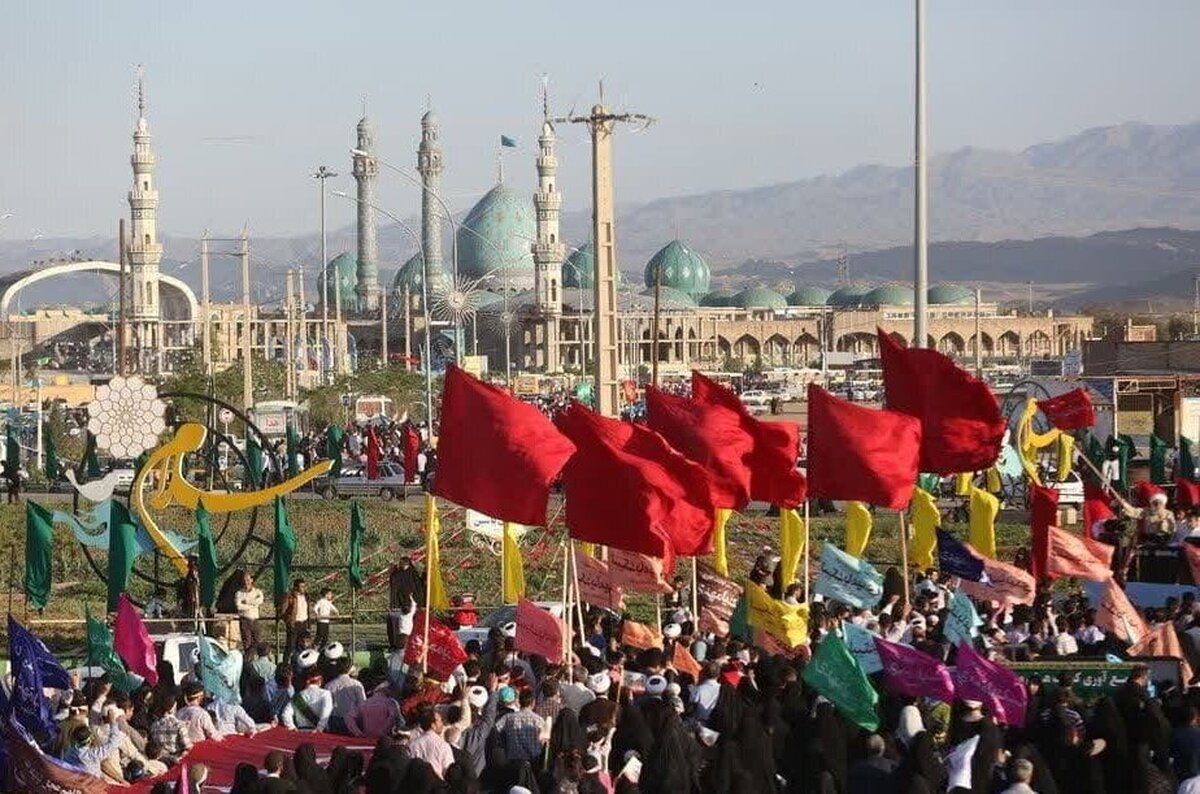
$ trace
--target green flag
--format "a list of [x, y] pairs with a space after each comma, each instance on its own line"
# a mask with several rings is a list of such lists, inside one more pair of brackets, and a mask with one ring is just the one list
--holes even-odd
[[941, 476], [935, 473], [922, 473], [918, 475], [918, 487], [930, 494], [937, 496], [940, 492]]
[[136, 539], [136, 526], [125, 506], [113, 499], [110, 503], [109, 541], [107, 578], [108, 582], [107, 608], [110, 613], [116, 610], [120, 593], [126, 591], [138, 549]]
[[1097, 470], [1100, 470], [1106, 457], [1105, 450], [1099, 439], [1094, 434], [1089, 432], [1087, 445], [1086, 456]]
[[1166, 471], [1166, 456], [1168, 445], [1156, 436], [1151, 434], [1150, 441], [1150, 478], [1152, 483], [1157, 484], [1163, 484], [1167, 482]]
[[43, 471], [45, 476], [50, 483], [54, 483], [58, 478], [60, 473], [59, 468], [59, 462], [53, 434], [47, 426], [44, 430], [44, 464]]
[[14, 423], [10, 421], [7, 427], [6, 442], [5, 459], [16, 461], [19, 465], [20, 459], [20, 447], [17, 435], [17, 430]]
[[356, 499], [351, 505], [348, 574], [351, 587], [357, 589], [363, 587], [365, 582], [361, 567], [361, 557], [363, 538], [365, 531], [365, 519], [360, 505]]
[[36, 609], [41, 610], [45, 608], [51, 591], [52, 575], [53, 522], [52, 512], [28, 499], [26, 505], [25, 594], [29, 604]]
[[97, 445], [96, 436], [89, 431], [87, 434], [87, 439], [83, 462], [87, 478], [90, 480], [101, 476], [101, 470], [97, 454]]
[[299, 440], [295, 426], [292, 422], [288, 422], [286, 429], [286, 453], [287, 457], [286, 466], [287, 477], [290, 478], [297, 476], [299, 472], [298, 462]]
[[878, 694], [867, 678], [858, 662], [838, 635], [831, 633], [822, 639], [803, 673], [803, 680], [826, 698], [851, 721], [869, 731], [877, 731], [879, 723], [876, 708]]
[[93, 617], [90, 610], [86, 610], [87, 638], [87, 658], [89, 666], [98, 666], [107, 673], [115, 688], [129, 695], [142, 685], [140, 677], [129, 674], [114, 648], [114, 642], [112, 633], [105, 623]]
[[1193, 443], [1190, 439], [1180, 436], [1178, 460], [1176, 466], [1176, 477], [1182, 479], [1189, 481], [1196, 481], [1196, 464], [1192, 449]]
[[201, 607], [214, 608], [216, 598], [216, 582], [218, 566], [216, 547], [209, 520], [209, 515], [201, 500], [198, 504], [195, 513], [195, 517], [197, 529]]
[[249, 484], [256, 488], [262, 485], [263, 461], [263, 456], [262, 449], [256, 438], [247, 434], [246, 445], [246, 458], [248, 469], [246, 476]]
[[288, 517], [283, 497], [276, 496], [274, 509], [275, 523], [273, 543], [274, 563], [274, 593], [277, 604], [281, 603], [290, 586], [291, 567], [297, 543], [296, 537]]
[[326, 431], [326, 447], [325, 456], [333, 462], [328, 477], [333, 478], [341, 477], [342, 453], [344, 431], [339, 425], [331, 424]]

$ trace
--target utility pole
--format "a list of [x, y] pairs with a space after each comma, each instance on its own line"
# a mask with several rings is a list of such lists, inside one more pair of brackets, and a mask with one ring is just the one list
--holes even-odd
[[404, 349], [405, 371], [412, 371], [411, 356], [411, 338], [412, 332], [411, 303], [411, 293], [409, 284], [405, 284], [403, 288], [403, 293], [404, 309], [403, 313], [404, 331]]
[[127, 310], [126, 301], [127, 279], [127, 257], [125, 223], [125, 219], [121, 218], [118, 225], [119, 294], [118, 307], [118, 320], [116, 332], [118, 337], [117, 356], [114, 364], [115, 374], [125, 376], [126, 348], [126, 318]]
[[1033, 281], [1031, 280], [1027, 282], [1027, 291], [1028, 314], [1032, 317], [1033, 311]]
[[380, 300], [381, 322], [381, 343], [382, 365], [383, 369], [387, 369], [389, 362], [388, 337], [388, 315], [389, 307], [390, 289], [386, 288], [382, 290]]
[[604, 104], [603, 82], [600, 82], [600, 102], [593, 107], [590, 115], [555, 119], [553, 123], [581, 123], [587, 125], [591, 134], [593, 167], [593, 236], [595, 257], [594, 296], [595, 353], [594, 370], [596, 408], [601, 415], [617, 416], [620, 397], [619, 368], [619, 320], [617, 316], [613, 173], [612, 168], [612, 139], [616, 122], [638, 122], [647, 127], [655, 120], [644, 114], [611, 112]]
[[982, 379], [982, 349], [981, 326], [981, 289], [976, 288], [975, 293], [974, 333], [975, 337], [974, 349], [975, 367], [975, 374], [977, 378]]
[[921, 348], [927, 346], [928, 332], [928, 263], [927, 259], [928, 247], [927, 194], [928, 187], [926, 153], [927, 148], [926, 125], [924, 29], [924, 0], [915, 0], [915, 205], [914, 214], [915, 236], [914, 315], [914, 347]]
[[1194, 293], [1192, 314], [1193, 336], [1193, 340], [1200, 339], [1200, 273], [1196, 273], [1193, 278], [1194, 286]]
[[240, 238], [239, 258], [241, 262], [243, 317], [243, 410], [248, 411], [253, 409], [252, 366], [253, 342], [253, 325], [251, 314], [249, 261], [247, 230], [243, 228]]
[[200, 255], [202, 290], [202, 347], [204, 359], [204, 372], [211, 378], [213, 374], [213, 365], [211, 343], [211, 303], [209, 257], [209, 230], [205, 228], [201, 240], [201, 250]]
[[286, 339], [285, 348], [285, 389], [289, 400], [294, 398], [295, 393], [294, 380], [293, 341], [294, 337], [293, 322], [293, 317], [295, 305], [294, 296], [294, 271], [290, 269], [286, 273], [285, 300], [285, 335]]
[[319, 181], [320, 187], [321, 266], [322, 302], [322, 339], [319, 366], [322, 383], [328, 383], [328, 369], [325, 364], [325, 346], [329, 347], [332, 358], [333, 345], [329, 337], [328, 294], [328, 254], [326, 228], [326, 180], [337, 176], [338, 174], [322, 164], [311, 176]]
[[[307, 304], [305, 284], [305, 271], [302, 263], [298, 272], [298, 326], [297, 335], [299, 342], [299, 356], [300, 366], [297, 372], [297, 393], [299, 386], [299, 376], [301, 371], [308, 371], [308, 356], [309, 348], [307, 314]], [[295, 350], [290, 354], [295, 356]]]

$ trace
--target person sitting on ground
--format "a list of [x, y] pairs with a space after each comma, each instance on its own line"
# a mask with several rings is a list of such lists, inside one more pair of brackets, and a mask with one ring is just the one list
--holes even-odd
[[299, 662], [303, 667], [305, 687], [289, 699], [281, 712], [281, 723], [289, 729], [325, 732], [333, 709], [333, 699], [330, 693], [321, 687], [322, 677], [317, 667], [318, 657], [315, 651], [309, 650], [300, 654]]
[[330, 693], [333, 703], [333, 709], [330, 719], [330, 730], [335, 733], [344, 734], [348, 733], [347, 720], [366, 699], [365, 689], [359, 681], [350, 675], [352, 665], [351, 659], [341, 644], [335, 642], [326, 647], [325, 656], [332, 668], [333, 677], [327, 681], [324, 688]]
[[[69, 736], [69, 747], [63, 760], [84, 770], [95, 777], [104, 777], [100, 766], [104, 760], [118, 749], [122, 735], [118, 730], [110, 729], [104, 742], [98, 744], [92, 730], [85, 724], [78, 724], [73, 727]], [[110, 726], [116, 719], [116, 712], [109, 712], [107, 719]]]
[[184, 690], [184, 699], [187, 705], [176, 713], [176, 718], [183, 723], [188, 733], [188, 739], [194, 744], [208, 739], [219, 740], [224, 737], [203, 705], [206, 694], [202, 685], [198, 683], [193, 683], [186, 686]]
[[176, 704], [173, 698], [159, 696], [152, 709], [155, 719], [151, 726], [149, 739], [154, 741], [161, 748], [164, 762], [173, 765], [192, 747], [188, 729], [176, 716]]

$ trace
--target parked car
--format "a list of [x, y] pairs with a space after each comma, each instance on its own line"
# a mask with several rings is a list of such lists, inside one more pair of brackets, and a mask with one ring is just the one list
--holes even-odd
[[1081, 506], [1084, 502], [1084, 484], [1078, 472], [1072, 471], [1064, 482], [1058, 482], [1055, 472], [1050, 472], [1045, 478], [1046, 485], [1058, 492], [1058, 505], [1066, 505]]
[[406, 494], [406, 485], [402, 467], [392, 461], [381, 461], [380, 466], [380, 478], [368, 479], [365, 466], [343, 464], [340, 476], [335, 478], [326, 476], [318, 478], [314, 484], [316, 492], [325, 499], [376, 496], [386, 501], [398, 497], [403, 498]]
[[769, 404], [772, 396], [767, 392], [763, 390], [747, 390], [740, 395], [740, 400], [748, 407], [766, 408]]

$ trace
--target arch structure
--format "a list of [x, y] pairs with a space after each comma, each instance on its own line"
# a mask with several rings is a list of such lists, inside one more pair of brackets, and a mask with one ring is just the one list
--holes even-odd
[[[14, 299], [21, 290], [41, 281], [62, 276], [82, 274], [107, 274], [119, 277], [121, 267], [118, 263], [95, 260], [72, 262], [57, 262], [36, 270], [28, 270], [5, 275], [0, 280], [0, 316], [7, 317]], [[195, 294], [187, 284], [178, 278], [160, 273], [158, 278], [163, 289], [162, 314], [163, 321], [190, 322], [199, 315], [199, 305]]]

